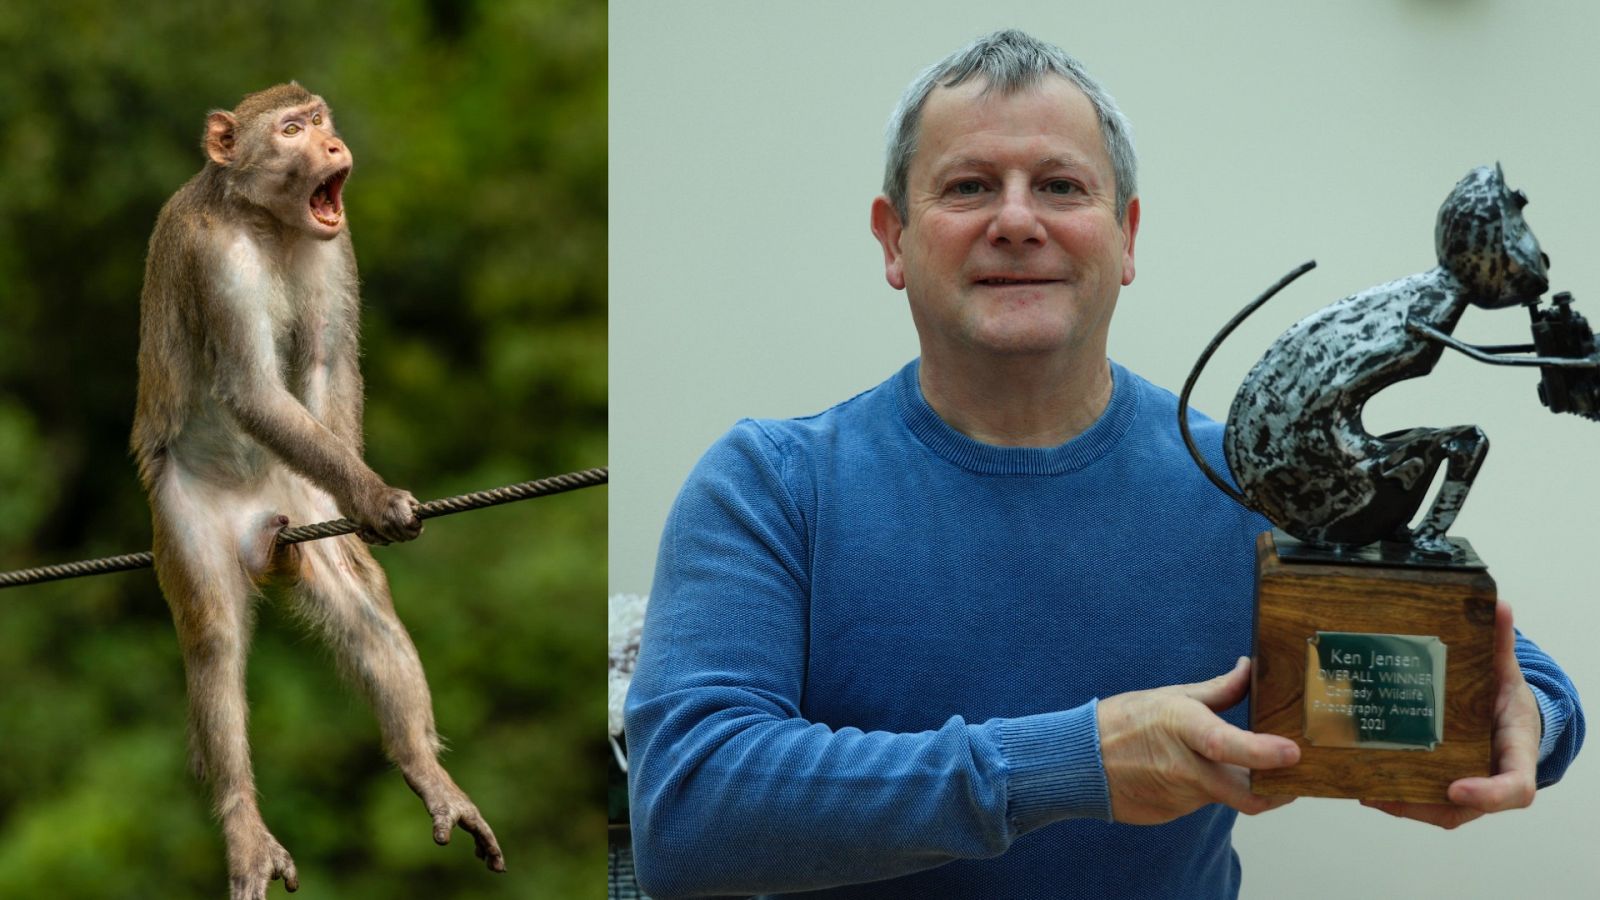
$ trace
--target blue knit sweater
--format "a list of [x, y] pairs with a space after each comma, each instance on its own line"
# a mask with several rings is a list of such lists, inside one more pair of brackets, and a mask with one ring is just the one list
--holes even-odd
[[[1233, 504], [1200, 475], [1177, 436], [1175, 398], [1113, 363], [1114, 395], [1099, 421], [1071, 442], [1047, 449], [996, 447], [975, 442], [946, 425], [922, 398], [915, 361], [880, 386], [816, 416], [786, 421], [742, 421], [707, 453], [684, 486], [666, 526], [626, 720], [636, 867], [644, 890], [658, 898], [812, 891], [829, 898], [1234, 897], [1241, 871], [1229, 839], [1236, 813], [1216, 804], [1162, 826], [1112, 824], [1095, 720], [1096, 697], [1217, 676], [1250, 651], [1255, 535], [1269, 524]], [[1581, 740], [1582, 720], [1570, 682], [1544, 653], [1523, 640], [1517, 649], [1547, 721], [1541, 784], [1558, 779]], [[1220, 425], [1196, 419], [1196, 436], [1214, 467], [1222, 470]], [[1225, 717], [1245, 724], [1243, 704]]]

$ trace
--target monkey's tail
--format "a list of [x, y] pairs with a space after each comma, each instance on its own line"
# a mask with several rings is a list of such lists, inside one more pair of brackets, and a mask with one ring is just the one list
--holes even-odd
[[1190, 394], [1202, 370], [1225, 339], [1249, 316], [1290, 283], [1316, 266], [1315, 260], [1309, 260], [1289, 272], [1238, 313], [1219, 330], [1197, 360], [1186, 381], [1180, 395], [1177, 412], [1178, 424], [1183, 441], [1191, 457], [1202, 472], [1217, 488], [1244, 507], [1257, 512], [1261, 511], [1209, 465], [1195, 444], [1190, 431], [1187, 412]]

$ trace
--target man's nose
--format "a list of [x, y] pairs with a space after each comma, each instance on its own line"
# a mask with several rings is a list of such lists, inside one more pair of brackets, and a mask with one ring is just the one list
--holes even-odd
[[992, 244], [1004, 242], [1015, 244], [1040, 243], [1043, 239], [1043, 227], [1034, 204], [1036, 199], [1027, 185], [1008, 184], [1003, 189], [999, 198], [999, 206], [989, 228], [988, 237]]

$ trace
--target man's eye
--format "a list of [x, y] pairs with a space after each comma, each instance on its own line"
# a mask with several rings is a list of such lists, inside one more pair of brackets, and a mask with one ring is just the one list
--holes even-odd
[[983, 187], [980, 182], [968, 180], [959, 182], [954, 185], [954, 192], [960, 195], [975, 195], [981, 192]]
[[293, 136], [301, 131], [301, 127], [296, 124], [290, 124], [283, 129], [283, 134], [287, 136]]
[[1063, 195], [1074, 193], [1080, 190], [1079, 186], [1073, 182], [1062, 179], [1057, 179], [1047, 182], [1046, 189], [1049, 193]]

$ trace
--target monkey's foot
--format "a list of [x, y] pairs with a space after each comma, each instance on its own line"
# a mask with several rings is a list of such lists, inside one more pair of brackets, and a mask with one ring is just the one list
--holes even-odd
[[258, 823], [235, 831], [230, 829], [227, 835], [230, 882], [230, 900], [266, 900], [270, 882], [281, 878], [287, 891], [295, 892], [299, 886], [294, 862], [287, 851], [266, 829], [264, 825]]
[[1425, 556], [1450, 559], [1455, 555], [1455, 548], [1451, 541], [1441, 533], [1437, 533], [1426, 529], [1419, 529], [1411, 536], [1411, 545], [1414, 551]]
[[474, 837], [476, 856], [484, 861], [491, 871], [504, 872], [506, 868], [502, 853], [492, 830], [470, 798], [445, 775], [441, 772], [442, 778], [432, 779], [425, 783], [412, 782], [412, 787], [423, 800], [433, 820], [433, 838], [438, 845], [445, 845], [449, 843], [453, 829], [458, 826]]

